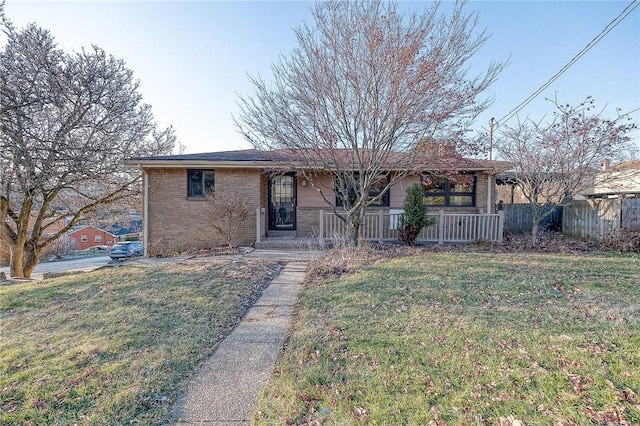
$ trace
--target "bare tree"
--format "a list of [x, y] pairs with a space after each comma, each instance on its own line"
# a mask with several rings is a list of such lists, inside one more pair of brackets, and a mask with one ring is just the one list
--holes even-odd
[[176, 140], [172, 128], [157, 132], [149, 104], [142, 104], [138, 83], [123, 61], [113, 58], [97, 47], [68, 54], [57, 48], [53, 37], [49, 32], [33, 24], [19, 31], [5, 21], [4, 33], [8, 40], [0, 55], [0, 240], [9, 246], [11, 254], [10, 267], [11, 276], [25, 278], [30, 276], [43, 249], [61, 237], [86, 215], [100, 206], [133, 197], [140, 192], [140, 173], [123, 165], [127, 157], [170, 153]]
[[[270, 84], [259, 78], [250, 78], [256, 90], [255, 97], [240, 97], [240, 112], [235, 121], [239, 130], [257, 149], [275, 153], [287, 166], [305, 177], [339, 216], [349, 224], [351, 240], [356, 243], [367, 206], [379, 202], [391, 186], [410, 173], [420, 172], [435, 153], [422, 151], [416, 156], [417, 146], [426, 139], [447, 145], [455, 143], [460, 153], [476, 152], [475, 146], [462, 140], [470, 122], [491, 103], [489, 99], [477, 100], [478, 95], [494, 82], [504, 65], [492, 63], [484, 74], [468, 78], [469, 60], [486, 41], [487, 36], [477, 29], [477, 17], [463, 14], [463, 3], [457, 3], [449, 14], [440, 13], [438, 3], [421, 13], [401, 14], [397, 4], [378, 1], [319, 1], [313, 9], [315, 28], [304, 25], [295, 30], [299, 45], [288, 58], [283, 56], [273, 67], [274, 81]], [[334, 193], [340, 201], [341, 207], [335, 207]]]
[[556, 100], [552, 101], [556, 109], [550, 123], [535, 122], [529, 119], [523, 121], [512, 127], [506, 125], [495, 145], [499, 157], [513, 165], [511, 178], [518, 187], [531, 207], [533, 220], [532, 245], [536, 245], [540, 223], [558, 207], [565, 205], [573, 200], [579, 195], [592, 189], [606, 176], [597, 172], [605, 161], [618, 161], [628, 157], [633, 148], [628, 134], [638, 127], [627, 114], [620, 114], [614, 119], [602, 118], [602, 111], [595, 111], [595, 102], [590, 96], [585, 101], [576, 106], [561, 104]]
[[218, 189], [207, 195], [209, 222], [216, 231], [222, 236], [229, 247], [232, 247], [238, 231], [246, 220], [249, 212], [242, 198], [227, 190], [222, 189]]

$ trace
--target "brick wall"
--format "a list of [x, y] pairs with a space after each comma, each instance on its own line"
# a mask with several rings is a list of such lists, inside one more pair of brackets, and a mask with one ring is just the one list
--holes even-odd
[[[205, 200], [187, 196], [187, 169], [148, 169], [149, 185], [149, 201], [148, 246], [150, 253], [213, 247], [224, 243], [221, 237], [208, 223], [207, 204]], [[247, 219], [237, 235], [238, 243], [247, 245], [255, 242], [256, 230], [256, 209], [260, 207], [263, 181], [259, 170], [241, 169], [215, 169], [215, 188], [229, 189], [242, 198], [249, 212]]]
[[[118, 237], [110, 233], [98, 228], [90, 226], [82, 228], [68, 234], [69, 239], [75, 243], [74, 248], [78, 250], [82, 250], [99, 245], [105, 245], [112, 246], [119, 241]], [[84, 236], [87, 241], [82, 241]], [[95, 241], [98, 236], [100, 241]]]
[[[487, 201], [488, 181], [488, 177], [486, 173], [479, 172], [477, 176], [476, 183], [476, 206], [479, 213], [495, 213], [495, 195], [493, 190], [491, 192], [491, 198], [490, 202], [489, 211], [487, 209]], [[491, 185], [494, 190], [495, 189], [495, 176], [491, 176]]]

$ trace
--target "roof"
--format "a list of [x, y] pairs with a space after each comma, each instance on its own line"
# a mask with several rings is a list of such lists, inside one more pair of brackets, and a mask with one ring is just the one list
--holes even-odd
[[640, 170], [640, 159], [635, 159], [637, 160], [632, 160], [624, 162], [618, 164], [603, 170], [604, 172], [623, 171], [636, 170]]
[[254, 149], [248, 149], [246, 150], [240, 150], [213, 152], [205, 153], [185, 154], [165, 156], [147, 157], [137, 157], [130, 160], [132, 162], [139, 162], [143, 163], [147, 162], [168, 161], [180, 162], [199, 161], [209, 161], [213, 162], [224, 161], [249, 162], [262, 161], [272, 161], [272, 157], [265, 152]]
[[[194, 168], [198, 167], [235, 168], [273, 168], [285, 164], [295, 163], [295, 152], [288, 150], [278, 150], [266, 152], [254, 149], [240, 150], [152, 157], [138, 157], [130, 159], [126, 163], [143, 168]], [[491, 170], [498, 171], [505, 170], [511, 165], [502, 161], [474, 159], [464, 158], [456, 154], [446, 158], [429, 159], [425, 156], [418, 153], [393, 153], [388, 158], [390, 169], [400, 169], [401, 164], [417, 164], [416, 161], [428, 165], [427, 170]], [[332, 151], [331, 158], [335, 158], [337, 161], [346, 160], [350, 157], [351, 151], [346, 150]], [[318, 158], [329, 158], [326, 150], [317, 150]], [[305, 154], [315, 154], [315, 151], [309, 150]]]
[[100, 231], [111, 235], [115, 237], [117, 237], [117, 235], [105, 230], [92, 225], [84, 225], [77, 228], [71, 230], [66, 234], [70, 235], [85, 229], [87, 228], [91, 228]]
[[141, 168], [171, 168], [202, 167], [227, 167], [258, 168], [269, 167], [274, 165], [273, 157], [267, 153], [254, 149], [241, 150], [188, 154], [173, 155], [169, 156], [143, 157], [134, 157], [127, 161], [128, 164], [136, 165]]
[[633, 198], [640, 197], [640, 191], [635, 191], [622, 191], [610, 192], [592, 193], [584, 194], [586, 197], [591, 199], [596, 198]]

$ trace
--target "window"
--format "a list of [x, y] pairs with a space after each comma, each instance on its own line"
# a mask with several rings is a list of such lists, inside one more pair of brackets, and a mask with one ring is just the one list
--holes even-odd
[[102, 242], [102, 236], [100, 235], [95, 235], [95, 242], [98, 243]]
[[475, 207], [475, 196], [476, 178], [475, 174], [467, 173], [461, 173], [450, 176], [437, 175], [430, 173], [424, 173], [421, 177], [424, 193], [425, 203], [430, 206], [457, 207]]
[[81, 238], [81, 242], [88, 242], [88, 237], [86, 235], [82, 235]]
[[[390, 175], [385, 173], [386, 174], [380, 174], [371, 187], [367, 199], [368, 202], [377, 196], [386, 188], [389, 183]], [[389, 206], [389, 192], [387, 191], [384, 195], [370, 205], [374, 207], [382, 207]], [[336, 206], [343, 206], [342, 199], [338, 195], [340, 192], [336, 187]], [[356, 191], [352, 188], [349, 192], [349, 196], [353, 203], [357, 195]], [[354, 173], [353, 177], [349, 177], [350, 179], [357, 180], [358, 178], [358, 174]]]
[[203, 197], [209, 192], [213, 190], [214, 186], [214, 170], [188, 170], [188, 196], [193, 197]]

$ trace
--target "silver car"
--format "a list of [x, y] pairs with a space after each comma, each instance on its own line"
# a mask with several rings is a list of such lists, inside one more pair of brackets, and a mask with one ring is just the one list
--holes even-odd
[[143, 256], [144, 250], [142, 242], [138, 241], [127, 241], [116, 243], [109, 251], [109, 255], [112, 260], [118, 260], [136, 257], [139, 256]]

